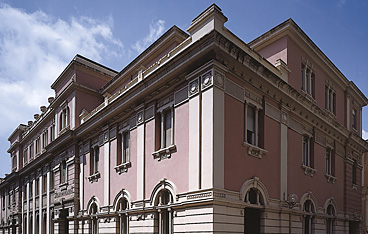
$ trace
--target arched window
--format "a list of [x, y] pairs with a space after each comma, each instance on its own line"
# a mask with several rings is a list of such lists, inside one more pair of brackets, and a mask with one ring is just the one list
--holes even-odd
[[91, 216], [90, 225], [91, 234], [98, 234], [98, 219], [97, 215], [98, 211], [98, 208], [96, 203], [93, 203], [90, 208], [90, 212]]
[[334, 229], [333, 226], [334, 228], [335, 216], [336, 216], [335, 209], [333, 205], [329, 205], [327, 208], [327, 220], [326, 225], [327, 223], [326, 232], [328, 234], [332, 234], [334, 233]]
[[314, 233], [313, 227], [313, 223], [314, 215], [315, 211], [314, 206], [311, 200], [306, 200], [303, 206], [303, 210], [305, 213], [303, 223], [303, 233], [306, 234], [310, 234]]
[[173, 232], [173, 227], [172, 229], [173, 224], [172, 219], [172, 210], [170, 206], [173, 200], [170, 191], [165, 189], [161, 191], [158, 195], [157, 206], [158, 212], [158, 216], [157, 223], [158, 221], [159, 234], [172, 234]]
[[245, 198], [245, 202], [249, 204], [244, 210], [244, 233], [247, 234], [255, 234], [260, 233], [261, 219], [261, 209], [259, 208], [265, 204], [264, 199], [260, 191], [256, 188], [250, 188], [247, 192]]
[[120, 199], [117, 207], [118, 216], [117, 229], [119, 234], [127, 234], [129, 229], [128, 216], [126, 212], [127, 211], [129, 207], [128, 202], [125, 198], [121, 198], [123, 199]]

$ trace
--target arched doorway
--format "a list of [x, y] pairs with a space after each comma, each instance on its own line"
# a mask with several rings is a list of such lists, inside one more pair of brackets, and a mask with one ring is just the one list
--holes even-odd
[[129, 207], [128, 201], [124, 198], [121, 198], [118, 203], [117, 206], [116, 210], [118, 214], [117, 225], [117, 230], [119, 234], [128, 234], [129, 227], [129, 223], [128, 214], [126, 213]]
[[244, 209], [244, 233], [247, 234], [259, 234], [261, 231], [261, 220], [262, 210], [261, 210], [265, 203], [262, 195], [258, 189], [256, 188], [250, 188], [247, 192], [245, 197], [245, 201], [248, 205]]

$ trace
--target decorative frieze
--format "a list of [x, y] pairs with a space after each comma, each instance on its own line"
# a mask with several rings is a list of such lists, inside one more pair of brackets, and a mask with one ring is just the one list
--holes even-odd
[[240, 86], [228, 79], [225, 79], [225, 93], [226, 93], [238, 100], [242, 102], [244, 102], [245, 90]]
[[181, 89], [175, 92], [174, 97], [174, 105], [176, 106], [183, 103], [187, 100], [188, 100], [188, 86], [186, 86]]
[[265, 115], [279, 122], [280, 122], [280, 110], [272, 105], [266, 102], [265, 105]]
[[189, 83], [188, 87], [189, 85], [189, 89], [188, 91], [189, 97], [191, 97], [195, 95], [199, 92], [199, 81], [198, 79], [200, 78], [197, 78], [193, 80]]

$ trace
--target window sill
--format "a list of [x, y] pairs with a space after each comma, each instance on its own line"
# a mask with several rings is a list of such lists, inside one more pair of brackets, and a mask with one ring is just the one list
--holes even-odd
[[325, 175], [327, 179], [328, 184], [329, 183], [330, 183], [334, 184], [337, 178], [331, 175], [327, 174]]
[[62, 190], [66, 190], [66, 189], [68, 185], [68, 184], [69, 183], [65, 182], [61, 184], [60, 183], [59, 188]]
[[304, 169], [304, 174], [309, 176], [313, 177], [317, 170], [308, 166], [304, 165], [302, 165], [301, 168]]
[[325, 112], [331, 117], [335, 119], [337, 118], [335, 113], [329, 109], [325, 109]]
[[160, 161], [164, 159], [171, 158], [171, 154], [176, 150], [176, 145], [170, 145], [170, 146], [165, 148], [159, 149], [159, 150], [152, 153], [153, 157], [155, 158], [153, 159], [158, 159], [158, 161]]
[[131, 166], [131, 162], [126, 162], [114, 167], [114, 168], [116, 171], [116, 173], [120, 174], [124, 173], [128, 171], [128, 168], [132, 167]]
[[93, 183], [94, 182], [98, 182], [98, 180], [101, 176], [100, 172], [96, 172], [96, 173], [88, 177], [89, 182]]
[[261, 159], [268, 151], [264, 149], [258, 147], [254, 145], [250, 144], [246, 142], [245, 143], [244, 141], [243, 146], [247, 147], [248, 151], [248, 155]]
[[302, 88], [301, 92], [305, 97], [307, 99], [313, 103], [316, 103], [315, 98], [311, 95], [313, 94], [310, 94], [304, 90]]
[[69, 125], [65, 127], [66, 128], [61, 129], [58, 135], [60, 136], [61, 135], [66, 132], [66, 131], [70, 129], [70, 126]]

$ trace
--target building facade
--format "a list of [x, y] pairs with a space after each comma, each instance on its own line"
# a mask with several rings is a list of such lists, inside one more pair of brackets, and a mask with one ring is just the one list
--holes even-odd
[[354, 84], [348, 80], [299, 27], [291, 18], [249, 43], [245, 43], [224, 26], [227, 19], [219, 7], [213, 4], [194, 19], [186, 33], [174, 25], [119, 73], [79, 55], [74, 58], [51, 86], [56, 94], [27, 125], [20, 124], [9, 138], [10, 144], [9, 153], [12, 159], [12, 171], [0, 183], [0, 229], [5, 233], [47, 234], [54, 233], [267, 233], [360, 233], [362, 226], [362, 191], [363, 155], [368, 149], [368, 144], [362, 138], [362, 107], [368, 104], [368, 100]]

